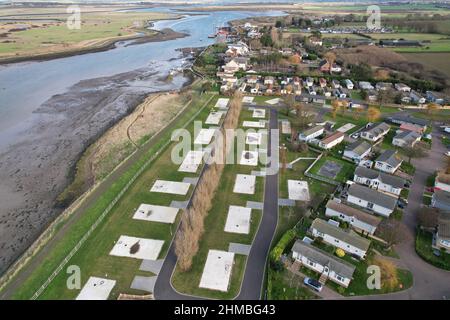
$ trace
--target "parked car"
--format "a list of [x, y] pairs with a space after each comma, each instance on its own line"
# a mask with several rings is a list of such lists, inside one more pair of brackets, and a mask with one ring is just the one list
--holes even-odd
[[450, 157], [450, 151], [447, 151], [445, 154], [445, 155]]
[[307, 276], [304, 280], [304, 284], [309, 287], [318, 292], [320, 292], [321, 291], [323, 287], [322, 284], [318, 283], [320, 282], [316, 280], [308, 277]]

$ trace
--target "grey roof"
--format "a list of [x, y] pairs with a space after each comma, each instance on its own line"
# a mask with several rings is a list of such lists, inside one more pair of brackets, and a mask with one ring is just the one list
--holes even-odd
[[375, 160], [378, 161], [387, 163], [393, 167], [396, 167], [401, 164], [402, 160], [397, 156], [397, 151], [393, 150], [386, 150]]
[[356, 141], [349, 145], [345, 148], [348, 151], [352, 151], [360, 156], [363, 155], [366, 151], [371, 149], [371, 145], [368, 142], [360, 140], [361, 141]]
[[348, 194], [366, 201], [370, 202], [388, 209], [395, 209], [396, 204], [398, 200], [394, 197], [364, 186], [357, 184], [352, 184], [348, 190]]
[[334, 200], [329, 200], [327, 203], [326, 207], [338, 212], [345, 214], [347, 216], [351, 217], [355, 217], [359, 220], [375, 227], [377, 227], [380, 222], [381, 222], [381, 218], [375, 216], [345, 204], [337, 202]]
[[323, 129], [325, 128], [322, 126], [315, 126], [303, 132], [302, 135], [307, 136], [308, 136], [314, 133]]
[[421, 135], [416, 132], [407, 130], [405, 130], [395, 135], [394, 139], [401, 139], [405, 141], [406, 143], [410, 144], [415, 141], [421, 136]]
[[383, 122], [373, 125], [364, 132], [372, 133], [375, 136], [377, 136], [382, 133], [390, 129], [390, 127], [387, 123]]
[[447, 192], [443, 190], [439, 190], [435, 189], [434, 192], [433, 196], [436, 201], [446, 204], [450, 206], [450, 192]]
[[371, 179], [377, 179], [383, 183], [387, 184], [396, 188], [403, 188], [405, 184], [405, 179], [376, 170], [371, 169], [360, 166], [358, 166], [355, 171], [355, 175]]
[[311, 226], [312, 229], [315, 229], [320, 232], [331, 236], [364, 251], [367, 251], [370, 245], [370, 240], [367, 239], [360, 236], [351, 230], [347, 232], [343, 229], [339, 227], [332, 225], [326, 221], [318, 218], [316, 218], [313, 222]]
[[318, 263], [323, 266], [328, 266], [330, 270], [334, 271], [336, 273], [349, 279], [351, 279], [353, 274], [355, 270], [355, 266], [328, 253], [307, 243], [306, 243], [301, 240], [297, 240], [294, 245], [292, 249], [293, 252], [297, 252], [306, 257], [310, 260]]
[[400, 122], [409, 123], [422, 126], [426, 126], [428, 125], [428, 121], [426, 120], [413, 117], [409, 116], [399, 115], [395, 115], [397, 116], [393, 116], [386, 118], [389, 120], [393, 122]]
[[450, 238], [450, 211], [443, 211], [439, 213], [438, 224], [438, 233], [439, 237]]

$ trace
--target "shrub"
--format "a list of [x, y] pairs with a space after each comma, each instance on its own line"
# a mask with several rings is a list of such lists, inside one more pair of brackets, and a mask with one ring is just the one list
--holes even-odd
[[272, 250], [270, 254], [271, 263], [272, 262], [276, 262], [280, 260], [281, 256], [285, 250], [288, 245], [294, 240], [296, 235], [296, 231], [294, 229], [290, 229], [284, 234], [283, 235], [277, 244]]

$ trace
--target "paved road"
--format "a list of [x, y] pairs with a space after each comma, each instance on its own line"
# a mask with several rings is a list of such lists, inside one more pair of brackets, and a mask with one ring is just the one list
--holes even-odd
[[427, 178], [437, 170], [443, 167], [445, 163], [444, 153], [446, 149], [438, 136], [440, 136], [439, 129], [435, 127], [433, 131], [433, 142], [431, 150], [426, 158], [416, 159], [412, 160], [416, 170], [408, 198], [409, 204], [403, 218], [403, 222], [407, 227], [408, 233], [406, 239], [400, 244], [396, 246], [396, 250], [400, 257], [401, 263], [412, 272], [414, 279], [413, 287], [408, 290], [391, 294], [360, 297], [355, 297], [355, 299], [386, 299], [390, 300], [397, 299], [442, 299], [445, 297], [450, 300], [450, 272], [436, 268], [423, 260], [416, 254], [414, 245], [415, 237], [415, 231], [417, 214], [421, 208], [423, 191], [426, 184]]
[[[260, 299], [262, 286], [264, 279], [267, 257], [273, 235], [277, 226], [278, 212], [278, 174], [267, 176], [265, 180], [265, 197], [263, 215], [248, 258], [240, 293], [236, 299], [241, 300], [256, 300]], [[154, 293], [155, 299], [165, 300], [199, 299], [201, 298], [180, 294], [171, 286], [171, 277], [175, 268], [177, 259], [175, 252], [175, 245], [172, 243], [164, 262], [155, 284]], [[278, 117], [276, 108], [270, 108], [270, 114], [269, 129], [278, 129]], [[270, 149], [271, 143], [269, 135], [268, 155], [271, 155]]]

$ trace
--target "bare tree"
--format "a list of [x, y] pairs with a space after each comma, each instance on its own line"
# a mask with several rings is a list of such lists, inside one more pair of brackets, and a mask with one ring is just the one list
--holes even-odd
[[405, 225], [399, 221], [394, 219], [384, 219], [379, 225], [377, 229], [377, 235], [384, 239], [389, 247], [393, 245], [398, 244], [406, 238], [407, 232]]
[[402, 148], [402, 152], [408, 159], [408, 163], [411, 163], [411, 159], [414, 158], [422, 158], [427, 156], [428, 152], [426, 148], [423, 143], [419, 142], [418, 142], [413, 146], [407, 146]]
[[417, 216], [418, 221], [419, 225], [425, 228], [432, 228], [436, 227], [438, 223], [439, 211], [435, 208], [421, 208]]

